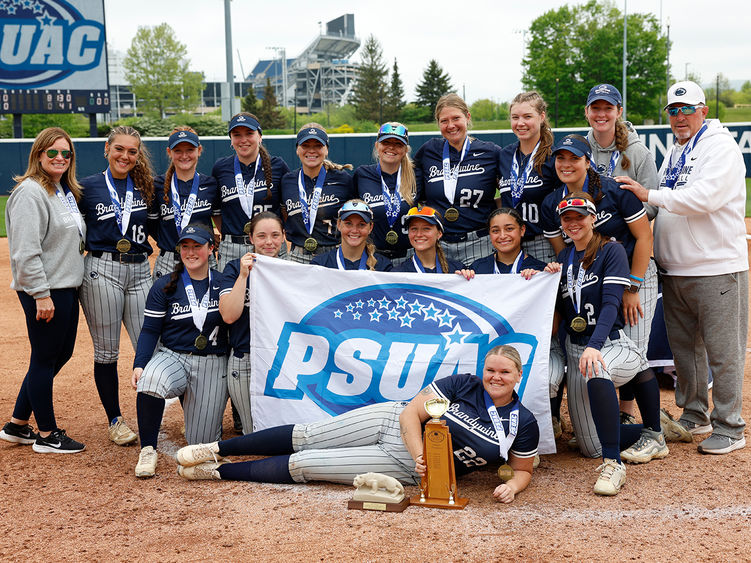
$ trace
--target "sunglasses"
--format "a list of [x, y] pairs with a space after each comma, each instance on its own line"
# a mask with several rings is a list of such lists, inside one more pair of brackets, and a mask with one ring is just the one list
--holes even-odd
[[390, 134], [406, 137], [408, 136], [408, 130], [405, 126], [401, 125], [394, 125], [387, 123], [380, 127], [378, 134], [380, 136]]
[[579, 198], [572, 198], [570, 199], [565, 199], [560, 202], [557, 207], [558, 213], [561, 214], [567, 209], [578, 208], [576, 209], [584, 208], [592, 214], [596, 213], [596, 209], [594, 205], [589, 201], [585, 199]]
[[687, 105], [687, 106], [667, 108], [667, 112], [669, 116], [677, 116], [679, 112], [685, 115], [691, 115], [695, 113], [699, 108], [703, 107], [703, 105]]
[[346, 212], [354, 211], [366, 213], [372, 217], [372, 211], [368, 205], [363, 202], [351, 201], [347, 201], [340, 209], [338, 213], [340, 215]]
[[72, 150], [65, 150], [49, 149], [44, 152], [48, 158], [53, 159], [59, 154], [66, 160], [70, 159], [72, 155]]
[[411, 207], [407, 213], [407, 216], [414, 216], [421, 217], [419, 216], [433, 217], [436, 215], [436, 211], [432, 207], [424, 206], [419, 208], [417, 207]]

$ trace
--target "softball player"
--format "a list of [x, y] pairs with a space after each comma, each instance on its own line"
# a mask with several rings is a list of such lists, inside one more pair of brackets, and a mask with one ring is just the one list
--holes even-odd
[[362, 200], [354, 199], [345, 203], [338, 212], [337, 229], [341, 234], [341, 243], [339, 247], [326, 253], [315, 256], [311, 263], [333, 269], [348, 270], [390, 271], [393, 266], [389, 259], [376, 252], [376, 247], [370, 240], [370, 235], [373, 231], [373, 212]]
[[[254, 265], [255, 255], [247, 253], [240, 258], [228, 262], [224, 270], [220, 287], [219, 311], [224, 321], [229, 327], [229, 344], [232, 352], [229, 356], [227, 370], [228, 375], [227, 382], [229, 394], [240, 418], [243, 433], [250, 433], [253, 429], [251, 412], [250, 385], [250, 343], [249, 320], [249, 274]], [[253, 215], [248, 235], [255, 252], [264, 256], [277, 257], [285, 242], [285, 235], [282, 222], [278, 215], [269, 211], [262, 211]]]
[[[519, 401], [513, 387], [521, 380], [521, 360], [517, 351], [508, 345], [492, 348], [486, 357], [482, 377], [467, 374], [450, 376], [431, 383], [409, 402], [387, 402], [359, 408], [325, 421], [306, 424], [279, 426], [228, 440], [185, 447], [177, 451], [178, 473], [186, 479], [227, 479], [281, 483], [304, 483], [315, 479], [351, 485], [355, 476], [370, 471], [383, 473], [413, 486], [426, 471], [423, 457], [422, 426], [430, 418], [423, 405], [428, 399], [440, 397], [450, 400], [452, 408], [443, 416], [451, 432], [457, 476], [467, 474], [482, 466], [508, 462], [515, 471], [514, 477], [494, 490], [493, 497], [500, 502], [511, 502], [531, 481], [533, 459], [537, 450], [539, 431], [533, 415]], [[225, 464], [218, 456], [259, 455], [274, 456], [263, 460]]]
[[[235, 155], [217, 159], [212, 170], [212, 174], [219, 186], [221, 198], [221, 229], [222, 239], [219, 247], [218, 260], [219, 271], [223, 271], [227, 263], [240, 257], [253, 250], [248, 240], [248, 229], [254, 214], [269, 210], [281, 217], [280, 192], [281, 179], [290, 169], [282, 158], [270, 155], [262, 143], [262, 128], [256, 116], [245, 111], [234, 115], [229, 124], [228, 132]], [[280, 255], [286, 255], [286, 244], [281, 247]]]
[[119, 352], [121, 324], [124, 324], [134, 349], [141, 331], [146, 296], [151, 285], [150, 265], [147, 259], [152, 250], [147, 238], [147, 219], [148, 209], [154, 197], [153, 174], [148, 153], [137, 131], [127, 125], [113, 128], [105, 144], [105, 155], [109, 165], [105, 172], [82, 179], [83, 194], [78, 206], [87, 226], [86, 255], [84, 261], [84, 277], [80, 292], [80, 300], [94, 344], [94, 377], [99, 396], [109, 421], [108, 436], [117, 445], [128, 445], [138, 438], [124, 422], [119, 405], [117, 363]]
[[[141, 450], [135, 470], [136, 477], [145, 478], [155, 475], [157, 460], [156, 446], [166, 399], [184, 396], [183, 404], [186, 440], [189, 444], [219, 439], [221, 432], [221, 421], [228, 397], [226, 373], [227, 369], [227, 332], [219, 311], [219, 296], [222, 274], [209, 268], [209, 259], [214, 243], [213, 233], [207, 225], [191, 224], [184, 228], [178, 241], [181, 261], [170, 276], [163, 276], [156, 281], [149, 293], [144, 314], [144, 326], [138, 341], [131, 384], [138, 391], [136, 402]], [[159, 349], [154, 352], [159, 341]]]
[[340, 242], [335, 226], [338, 209], [347, 201], [356, 197], [351, 175], [343, 170], [352, 168], [350, 164], [340, 165], [327, 160], [329, 139], [323, 127], [316, 123], [308, 123], [301, 128], [297, 135], [296, 144], [296, 151], [301, 163], [301, 168], [284, 175], [281, 182], [281, 194], [282, 204], [286, 212], [285, 227], [288, 241], [292, 244], [289, 259], [299, 263], [310, 263], [314, 256], [332, 250]]
[[393, 122], [384, 124], [380, 127], [373, 152], [378, 164], [360, 166], [354, 172], [353, 181], [359, 196], [373, 211], [373, 226], [372, 237], [377, 250], [396, 264], [404, 261], [410, 248], [409, 241], [402, 228], [402, 217], [414, 203], [416, 194], [416, 183], [414, 166], [409, 156], [410, 151], [407, 128], [399, 123]]
[[212, 176], [200, 175], [196, 170], [203, 149], [198, 136], [192, 128], [185, 126], [179, 126], [173, 130], [169, 138], [167, 152], [170, 164], [166, 173], [155, 178], [154, 183], [157, 188], [162, 188], [154, 199], [148, 218], [157, 224], [155, 235], [159, 252], [154, 268], [153, 275], [155, 279], [172, 272], [179, 261], [177, 250], [177, 242], [183, 228], [192, 222], [211, 224], [212, 219], [217, 228], [222, 226], [219, 193], [216, 180]]
[[411, 208], [402, 218], [408, 233], [408, 238], [414, 250], [411, 258], [396, 266], [393, 271], [404, 272], [443, 273], [451, 273], [460, 272], [470, 279], [468, 272], [463, 263], [446, 257], [440, 241], [444, 234], [443, 231], [444, 227], [439, 213], [433, 208], [425, 206]]
[[448, 257], [468, 265], [474, 261], [491, 253], [492, 248], [485, 225], [486, 218], [496, 206], [495, 197], [498, 188], [500, 147], [492, 143], [468, 137], [467, 130], [471, 123], [470, 114], [465, 102], [455, 94], [447, 94], [438, 100], [435, 114], [443, 139], [431, 139], [420, 147], [415, 156], [415, 165], [418, 193], [417, 200], [439, 211], [445, 220], [444, 240]]
[[546, 116], [547, 104], [536, 91], [519, 93], [510, 104], [511, 128], [519, 141], [503, 148], [500, 155], [499, 176], [499, 207], [513, 208], [519, 212], [524, 219], [525, 231], [522, 246], [526, 252], [547, 263], [554, 260], [555, 254], [549, 241], [543, 234], [541, 221], [541, 209], [544, 198], [560, 184], [555, 171], [551, 150], [554, 140], [553, 134]]

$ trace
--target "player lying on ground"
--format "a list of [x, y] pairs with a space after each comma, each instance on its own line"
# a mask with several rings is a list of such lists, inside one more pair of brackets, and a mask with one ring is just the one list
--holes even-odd
[[[522, 364], [518, 353], [512, 346], [496, 346], [486, 356], [482, 378], [468, 374], [452, 376], [433, 382], [409, 402], [389, 402], [366, 406], [320, 422], [275, 427], [227, 440], [184, 447], [177, 452], [178, 474], [187, 479], [215, 479], [281, 483], [302, 483], [314, 480], [351, 484], [356, 475], [370, 471], [386, 474], [408, 485], [417, 485], [426, 471], [422, 454], [422, 425], [430, 418], [423, 405], [430, 398], [443, 397], [452, 403], [444, 417], [451, 432], [457, 476], [487, 465], [493, 466], [507, 462], [515, 471], [514, 478], [494, 489], [493, 498], [508, 503], [530, 483], [540, 433], [535, 418], [521, 403], [514, 390], [522, 375]], [[230, 455], [259, 455], [272, 456], [262, 460], [228, 463], [222, 457]]]

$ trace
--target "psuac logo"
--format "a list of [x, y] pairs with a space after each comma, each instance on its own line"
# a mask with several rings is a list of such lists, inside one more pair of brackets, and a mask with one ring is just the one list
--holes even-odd
[[266, 379], [264, 396], [298, 400], [307, 397], [326, 412], [334, 416], [355, 408], [384, 401], [409, 400], [433, 380], [458, 373], [482, 374], [485, 353], [498, 344], [521, 344], [531, 351], [523, 369], [523, 377], [518, 389], [519, 397], [523, 396], [537, 347], [535, 335], [516, 333], [504, 318], [476, 301], [448, 291], [405, 283], [369, 286], [342, 293], [314, 307], [298, 323], [286, 322], [277, 341], [277, 350]]
[[85, 19], [79, 11], [64, 0], [5, 0], [0, 2], [0, 87], [11, 88], [34, 88], [60, 81], [74, 72], [91, 69], [98, 65], [104, 51], [105, 37], [103, 25], [97, 21]]

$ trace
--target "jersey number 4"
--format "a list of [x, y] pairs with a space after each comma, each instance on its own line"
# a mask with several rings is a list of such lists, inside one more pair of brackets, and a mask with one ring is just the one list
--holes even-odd
[[454, 454], [458, 460], [462, 462], [467, 468], [482, 466], [487, 464], [486, 460], [478, 456], [474, 450], [468, 446], [454, 451]]

